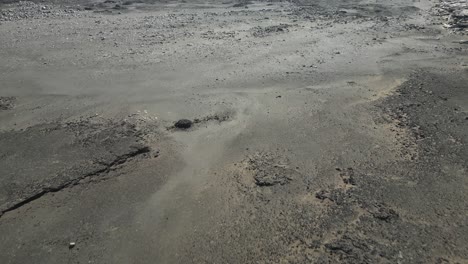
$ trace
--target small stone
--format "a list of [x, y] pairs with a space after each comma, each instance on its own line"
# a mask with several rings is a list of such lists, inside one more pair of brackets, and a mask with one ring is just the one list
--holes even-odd
[[69, 249], [71, 249], [75, 247], [76, 245], [76, 243], [74, 242], [70, 242], [69, 245]]
[[194, 123], [190, 120], [186, 119], [181, 119], [179, 120], [173, 125], [177, 128], [182, 129], [186, 129], [190, 128], [193, 124]]

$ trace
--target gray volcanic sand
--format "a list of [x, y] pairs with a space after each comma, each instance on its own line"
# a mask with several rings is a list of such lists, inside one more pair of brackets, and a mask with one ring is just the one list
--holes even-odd
[[[468, 63], [466, 33], [442, 28], [443, 19], [433, 14], [437, 1], [336, 1], [50, 1], [0, 1], [0, 263], [468, 263], [467, 189], [468, 125]], [[173, 124], [181, 118], [194, 121], [189, 129], [177, 129]]]

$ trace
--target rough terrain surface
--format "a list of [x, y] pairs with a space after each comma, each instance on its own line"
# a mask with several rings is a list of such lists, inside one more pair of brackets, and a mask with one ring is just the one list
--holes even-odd
[[346, 0], [248, 1], [68, 0], [22, 1], [0, 0], [0, 263], [416, 263], [468, 263], [468, 46], [466, 1]]

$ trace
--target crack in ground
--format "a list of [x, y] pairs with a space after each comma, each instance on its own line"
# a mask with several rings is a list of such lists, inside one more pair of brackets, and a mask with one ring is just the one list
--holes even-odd
[[0, 218], [4, 213], [10, 212], [19, 208], [27, 204], [36, 200], [49, 193], [53, 193], [58, 192], [68, 187], [76, 185], [81, 181], [87, 178], [93, 177], [97, 176], [101, 174], [108, 173], [114, 168], [119, 165], [123, 164], [127, 162], [133, 158], [150, 152], [152, 150], [147, 146], [138, 146], [132, 151], [128, 153], [118, 156], [112, 161], [107, 163], [103, 162], [97, 163], [100, 165], [106, 166], [105, 167], [83, 175], [82, 176], [59, 185], [59, 186], [45, 188], [40, 192], [32, 196], [10, 206], [0, 212]]

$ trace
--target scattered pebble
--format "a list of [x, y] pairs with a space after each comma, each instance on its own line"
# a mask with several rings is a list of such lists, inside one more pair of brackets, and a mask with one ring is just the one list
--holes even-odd
[[191, 120], [185, 119], [181, 119], [177, 121], [174, 125], [174, 127], [181, 129], [187, 129], [191, 127], [192, 127], [193, 123]]

